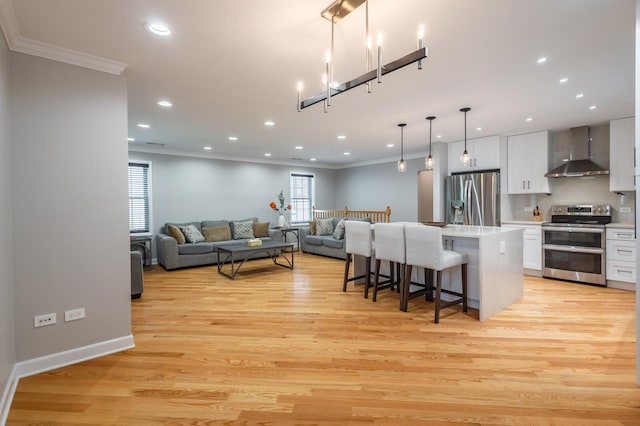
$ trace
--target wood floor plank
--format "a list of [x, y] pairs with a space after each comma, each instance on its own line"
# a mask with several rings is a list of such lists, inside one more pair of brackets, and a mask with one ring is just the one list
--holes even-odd
[[19, 380], [7, 425], [43, 424], [52, 425], [116, 424], [121, 425], [196, 424], [271, 425], [396, 425], [479, 424], [640, 425], [640, 388], [635, 382], [635, 294], [625, 291], [529, 277], [525, 278], [525, 298], [489, 320], [479, 323], [476, 309], [463, 314], [458, 306], [442, 311], [440, 324], [433, 324], [433, 304], [421, 298], [410, 299], [408, 312], [398, 311], [398, 294], [385, 289], [375, 303], [363, 298], [362, 288], [351, 286], [342, 293], [343, 261], [306, 254], [296, 254], [296, 269], [273, 268], [270, 259], [251, 261], [233, 281], [217, 273], [215, 266], [167, 272], [157, 266], [146, 272], [142, 299], [132, 301], [132, 327], [136, 348]]

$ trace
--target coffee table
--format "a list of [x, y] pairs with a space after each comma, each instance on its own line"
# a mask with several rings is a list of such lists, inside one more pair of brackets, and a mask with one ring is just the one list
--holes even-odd
[[[234, 280], [239, 270], [246, 261], [260, 254], [266, 254], [272, 259], [274, 264], [280, 266], [290, 269], [294, 269], [294, 244], [274, 241], [264, 241], [261, 246], [249, 246], [241, 243], [222, 246], [217, 247], [217, 266], [218, 272]], [[241, 253], [245, 255], [242, 261], [236, 267], [236, 256]], [[230, 273], [223, 270], [224, 264], [230, 262], [231, 269]], [[278, 257], [283, 257], [287, 264], [277, 262]], [[285, 255], [285, 253], [291, 255], [289, 260]]]

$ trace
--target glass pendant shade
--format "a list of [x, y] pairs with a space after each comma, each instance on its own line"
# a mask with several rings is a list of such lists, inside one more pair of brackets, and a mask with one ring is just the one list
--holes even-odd
[[403, 132], [404, 128], [406, 125], [406, 123], [401, 123], [397, 126], [401, 128], [401, 159], [397, 162], [398, 172], [403, 173], [406, 171], [406, 162], [403, 157]]
[[433, 160], [432, 155], [430, 155], [426, 158], [425, 163], [426, 167], [429, 171], [430, 170], [433, 168]]
[[467, 149], [467, 123], [466, 118], [467, 112], [471, 110], [471, 108], [467, 107], [463, 108], [462, 107], [459, 111], [464, 113], [464, 151], [461, 157], [462, 161], [463, 161], [464, 165], [468, 165], [469, 161], [469, 155]]
[[429, 152], [428, 157], [425, 158], [425, 165], [427, 169], [428, 170], [432, 170], [433, 168], [432, 145], [432, 124], [433, 120], [437, 117], [433, 116], [429, 116], [425, 118], [427, 119], [425, 120], [429, 120]]

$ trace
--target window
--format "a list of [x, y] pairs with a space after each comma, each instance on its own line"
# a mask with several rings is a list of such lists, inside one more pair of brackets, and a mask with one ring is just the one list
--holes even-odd
[[136, 233], [149, 233], [151, 228], [150, 221], [150, 163], [140, 162], [129, 162], [128, 169], [129, 212], [129, 229], [131, 234]]
[[296, 223], [304, 222], [312, 220], [312, 208], [314, 204], [314, 176], [309, 174], [291, 173], [290, 179], [291, 191], [291, 203], [293, 208], [291, 215], [291, 222]]

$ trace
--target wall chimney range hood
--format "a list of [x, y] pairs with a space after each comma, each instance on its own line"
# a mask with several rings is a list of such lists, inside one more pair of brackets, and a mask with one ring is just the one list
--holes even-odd
[[572, 146], [578, 147], [587, 144], [587, 158], [578, 160], [569, 159], [561, 165], [551, 170], [545, 174], [545, 177], [557, 178], [562, 177], [580, 177], [587, 176], [608, 175], [609, 171], [600, 166], [591, 160], [591, 141], [590, 128], [586, 126], [571, 128], [572, 140]]

